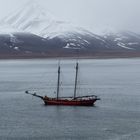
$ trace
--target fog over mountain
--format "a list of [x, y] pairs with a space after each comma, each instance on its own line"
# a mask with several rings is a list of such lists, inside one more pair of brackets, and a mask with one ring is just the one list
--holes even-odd
[[140, 1], [138, 0], [104, 0], [106, 1], [98, 0], [47, 0], [35, 0], [37, 1], [31, 0], [4, 0], [0, 0], [1, 5], [0, 6], [0, 18], [4, 17], [8, 14], [9, 14], [25, 4], [29, 1], [31, 1], [31, 3], [37, 2], [39, 4], [51, 13], [57, 18], [63, 21], [67, 21], [78, 25], [79, 26], [83, 27], [95, 33], [99, 33], [105, 30], [112, 29], [110, 30], [119, 29], [128, 30], [136, 32], [140, 32], [139, 24], [140, 22], [139, 18], [140, 14], [140, 8], [139, 10]]
[[[138, 30], [131, 28], [127, 29], [129, 25], [132, 26], [129, 21], [126, 27], [121, 29], [125, 23], [123, 18], [119, 22], [116, 15], [112, 16], [115, 11], [115, 8], [113, 13], [110, 11], [112, 8], [104, 13], [103, 10], [105, 8], [100, 5], [100, 13], [98, 8], [98, 18], [101, 18], [100, 21], [106, 21], [111, 23], [107, 26], [104, 22], [100, 22], [98, 26], [102, 25], [102, 28], [94, 26], [98, 21], [93, 23], [97, 15], [94, 18], [94, 13], [92, 8], [95, 6], [91, 0], [87, 0], [86, 4], [84, 0], [78, 0], [74, 3], [73, 1], [66, 3], [62, 0], [58, 4], [56, 8], [57, 2], [47, 0], [45, 1], [41, 0], [39, 1], [35, 0], [31, 0], [22, 4], [12, 12], [11, 12], [0, 19], [0, 51], [1, 57], [6, 56], [6, 57], [13, 56], [18, 56], [41, 57], [64, 56], [76, 56], [78, 51], [80, 56], [109, 57], [140, 56], [140, 35]], [[117, 24], [116, 25], [111, 22], [111, 19]], [[89, 8], [84, 9], [88, 4]], [[55, 11], [59, 12], [54, 16]], [[123, 15], [127, 15], [123, 13], [120, 17], [120, 19]], [[132, 1], [128, 1], [128, 6], [130, 3]], [[11, 6], [13, 5], [15, 0], [14, 0]], [[122, 3], [126, 4], [124, 0]], [[61, 13], [60, 17], [57, 15]], [[74, 7], [78, 5], [80, 7]], [[71, 22], [67, 21], [71, 19]], [[106, 6], [107, 3], [103, 5]], [[53, 12], [51, 12], [51, 7]], [[99, 3], [95, 3], [98, 5]], [[104, 14], [108, 14], [105, 16]], [[121, 5], [120, 10], [121, 12]], [[92, 24], [92, 26], [89, 25]]]

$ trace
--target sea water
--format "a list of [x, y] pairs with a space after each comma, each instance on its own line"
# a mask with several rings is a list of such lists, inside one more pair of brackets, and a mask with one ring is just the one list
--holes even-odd
[[[79, 60], [79, 68], [78, 79], [77, 96], [94, 94], [100, 97], [102, 99], [96, 102], [95, 107], [85, 107], [63, 106], [45, 106], [41, 99], [25, 94], [25, 89], [40, 95], [48, 95], [54, 97], [56, 96], [57, 74], [58, 60], [54, 59], [14, 60], [0, 60], [0, 139], [18, 140], [20, 139], [24, 140], [28, 139], [35, 140], [44, 140], [48, 139], [55, 140], [107, 140], [140, 140], [140, 61], [139, 57], [134, 59], [105, 59], [107, 60], [99, 59], [100, 60], [93, 59]], [[60, 60], [61, 68], [61, 77], [60, 96], [73, 96], [74, 89], [75, 67], [75, 60]]]

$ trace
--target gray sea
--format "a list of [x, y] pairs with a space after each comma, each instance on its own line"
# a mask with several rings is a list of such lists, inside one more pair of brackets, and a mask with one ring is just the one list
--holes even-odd
[[[79, 60], [79, 66], [77, 96], [94, 94], [99, 96], [101, 100], [96, 102], [95, 107], [82, 107], [60, 106], [45, 106], [42, 100], [40, 99], [24, 93], [25, 90], [29, 90], [32, 92], [36, 92], [40, 95], [48, 95], [54, 97], [56, 96], [57, 72], [58, 60], [52, 59], [17, 60], [0, 60], [0, 140], [67, 140], [140, 140], [140, 61], [139, 57], [134, 59], [108, 59], [104, 60], [102, 59], [98, 60], [94, 59], [83, 59]], [[61, 79], [60, 96], [72, 96], [73, 94], [75, 70], [75, 60], [60, 60], [61, 68]]]

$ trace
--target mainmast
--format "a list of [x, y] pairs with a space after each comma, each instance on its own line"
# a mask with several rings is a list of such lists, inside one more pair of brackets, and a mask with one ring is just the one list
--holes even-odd
[[59, 93], [60, 81], [60, 64], [58, 67], [58, 73], [57, 86], [57, 101], [59, 97]]
[[77, 86], [77, 82], [78, 70], [78, 61], [76, 64], [76, 70], [75, 81], [74, 94], [74, 100], [76, 98], [76, 94]]

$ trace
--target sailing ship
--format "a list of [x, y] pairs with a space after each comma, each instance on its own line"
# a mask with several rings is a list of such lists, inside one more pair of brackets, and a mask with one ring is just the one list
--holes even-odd
[[26, 94], [29, 94], [42, 99], [44, 101], [45, 105], [61, 105], [76, 106], [93, 106], [96, 101], [101, 99], [99, 98], [95, 95], [78, 96], [76, 96], [77, 91], [77, 87], [78, 75], [79, 64], [77, 61], [76, 66], [75, 82], [74, 91], [74, 95], [71, 97], [59, 97], [60, 85], [60, 80], [61, 70], [60, 70], [61, 68], [59, 64], [58, 69], [57, 85], [57, 93], [55, 98], [50, 97], [46, 96], [42, 97], [44, 96], [37, 95], [36, 93], [30, 93], [29, 91], [25, 91]]

